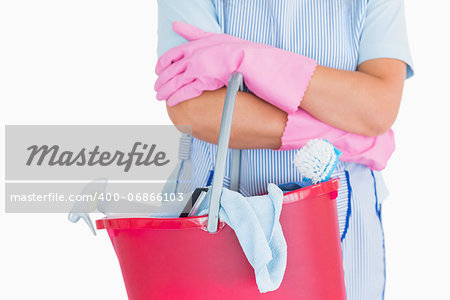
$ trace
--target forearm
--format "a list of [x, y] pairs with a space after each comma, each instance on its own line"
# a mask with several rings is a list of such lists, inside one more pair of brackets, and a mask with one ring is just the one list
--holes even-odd
[[[360, 66], [359, 70], [354, 72], [318, 67], [309, 85], [300, 107], [316, 118], [315, 123], [321, 122], [328, 124], [331, 131], [339, 129], [348, 132], [365, 136], [377, 136], [387, 131], [395, 120], [400, 102], [406, 68], [403, 62], [383, 59], [364, 63]], [[264, 148], [279, 149], [287, 117], [286, 113], [250, 93], [239, 93], [232, 126], [231, 147], [244, 149], [251, 148]], [[213, 143], [217, 141], [223, 104], [225, 96], [225, 88], [214, 91], [205, 92], [200, 96], [168, 108], [169, 115], [175, 124], [188, 124], [192, 126], [194, 136], [202, 140]], [[307, 135], [308, 127], [304, 132], [298, 132], [299, 139]]]
[[[261, 148], [278, 149], [281, 145], [281, 137], [283, 133], [287, 118], [287, 114], [250, 93], [239, 92], [233, 116], [230, 141], [230, 148], [247, 149], [254, 149]], [[224, 100], [226, 91], [224, 87], [215, 91], [205, 91], [200, 96], [171, 107], [167, 106], [168, 114], [175, 125], [190, 125], [192, 128], [192, 135], [197, 138], [212, 143], [217, 143]]]
[[363, 63], [357, 71], [345, 71], [318, 66], [301, 103], [300, 107], [318, 119], [337, 128], [354, 133], [367, 136], [375, 136], [385, 133], [393, 124], [397, 116], [401, 98], [406, 69], [405, 64], [401, 61], [382, 59], [382, 63], [374, 61]]

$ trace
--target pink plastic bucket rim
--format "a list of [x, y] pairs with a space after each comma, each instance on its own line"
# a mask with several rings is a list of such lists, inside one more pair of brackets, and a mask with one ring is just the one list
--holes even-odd
[[[206, 230], [208, 215], [203, 216], [176, 218], [104, 218], [96, 221], [96, 225], [97, 229], [150, 229], [188, 229], [197, 228]], [[339, 178], [333, 178], [328, 181], [293, 191], [284, 194], [283, 204], [287, 204], [319, 197], [326, 194], [330, 194], [330, 200], [333, 200], [337, 198], [337, 191], [339, 187]], [[219, 232], [226, 224], [226, 223], [220, 221], [218, 227]]]

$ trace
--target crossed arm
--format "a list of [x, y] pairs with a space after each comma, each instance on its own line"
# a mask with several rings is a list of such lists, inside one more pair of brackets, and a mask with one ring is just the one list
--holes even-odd
[[[383, 134], [390, 129], [397, 116], [402, 95], [404, 81], [406, 74], [406, 64], [400, 60], [381, 58], [371, 60], [361, 63], [356, 71], [347, 71], [318, 66], [311, 80], [301, 103], [300, 108], [306, 111], [319, 120], [337, 128], [350, 132], [366, 136], [375, 136]], [[230, 138], [230, 147], [239, 149], [260, 148], [278, 149], [281, 145], [281, 138], [283, 134], [287, 119], [286, 113], [252, 94], [240, 92], [237, 99]], [[192, 135], [197, 138], [212, 143], [217, 143], [224, 98], [225, 98], [225, 87], [214, 91], [205, 91], [200, 96], [183, 102], [172, 107], [166, 106], [169, 116], [175, 125], [192, 125]]]

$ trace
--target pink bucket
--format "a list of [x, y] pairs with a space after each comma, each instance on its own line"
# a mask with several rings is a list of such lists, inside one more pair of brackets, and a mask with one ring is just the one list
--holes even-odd
[[262, 294], [258, 291], [253, 269], [248, 262], [232, 229], [221, 221], [217, 233], [211, 234], [206, 231], [207, 216], [166, 219], [156, 218], [125, 218], [96, 220], [97, 229], [107, 229], [120, 264], [129, 299], [134, 300], [165, 299], [247, 299], [267, 299], [286, 300], [290, 299], [311, 300], [346, 300], [341, 248], [335, 199], [339, 184], [339, 179], [332, 179], [326, 182], [304, 188], [285, 194], [283, 207], [280, 220], [288, 247], [287, 266], [283, 282], [278, 290]]

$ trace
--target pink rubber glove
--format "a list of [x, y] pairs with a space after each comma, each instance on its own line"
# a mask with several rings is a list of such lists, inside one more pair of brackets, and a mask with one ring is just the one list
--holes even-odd
[[159, 77], [155, 84], [158, 100], [168, 100], [168, 105], [173, 106], [185, 100], [199, 96], [204, 90], [215, 90], [226, 85], [232, 72], [241, 72], [248, 88], [257, 96], [288, 113], [296, 112], [317, 64], [316, 61], [307, 57], [267, 45], [248, 41], [225, 34], [218, 34], [205, 32], [198, 28], [182, 22], [173, 22], [173, 30], [188, 40], [189, 42], [171, 49], [161, 56], [156, 67], [156, 72]]
[[374, 170], [380, 171], [384, 169], [395, 148], [394, 135], [393, 131], [391, 130], [384, 134], [376, 137], [369, 137], [347, 132], [336, 128], [322, 122], [303, 110], [300, 109], [294, 113], [288, 115], [288, 120], [282, 138], [282, 145], [279, 150], [289, 150], [298, 149], [305, 145], [311, 139], [318, 138], [325, 139], [343, 152], [340, 160], [348, 162], [353, 162], [363, 164]]

